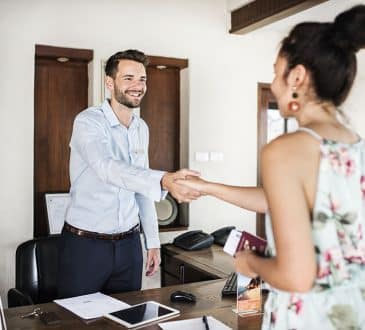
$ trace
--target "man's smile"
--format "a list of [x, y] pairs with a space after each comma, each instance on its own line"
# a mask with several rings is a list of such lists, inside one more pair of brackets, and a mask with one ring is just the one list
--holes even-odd
[[143, 91], [126, 91], [125, 94], [131, 97], [135, 98], [139, 98], [143, 97], [144, 93]]

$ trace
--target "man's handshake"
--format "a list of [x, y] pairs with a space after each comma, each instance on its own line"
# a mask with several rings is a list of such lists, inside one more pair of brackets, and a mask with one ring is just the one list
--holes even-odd
[[197, 177], [200, 176], [200, 173], [196, 171], [186, 169], [182, 169], [176, 172], [168, 172], [163, 176], [161, 181], [161, 185], [163, 189], [168, 191], [179, 203], [186, 202], [190, 202], [196, 199], [202, 195], [199, 191], [195, 189], [181, 184], [177, 182], [177, 180], [181, 181], [186, 179], [189, 176], [193, 176]]

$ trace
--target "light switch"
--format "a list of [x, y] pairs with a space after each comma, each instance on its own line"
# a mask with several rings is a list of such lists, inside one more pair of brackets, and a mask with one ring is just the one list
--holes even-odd
[[220, 162], [224, 161], [224, 156], [223, 152], [210, 152], [210, 160], [214, 162]]
[[209, 160], [209, 153], [207, 152], [195, 152], [195, 160], [199, 162], [208, 162]]

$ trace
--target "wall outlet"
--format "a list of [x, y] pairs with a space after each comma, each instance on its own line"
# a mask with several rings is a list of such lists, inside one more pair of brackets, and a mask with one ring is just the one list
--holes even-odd
[[207, 152], [195, 152], [195, 160], [198, 162], [208, 162], [209, 160], [209, 153]]
[[214, 162], [220, 162], [224, 161], [224, 153], [222, 152], [210, 152], [210, 160]]

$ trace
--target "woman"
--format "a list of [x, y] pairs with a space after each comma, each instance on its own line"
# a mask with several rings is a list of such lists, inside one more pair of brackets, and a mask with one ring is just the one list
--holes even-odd
[[237, 253], [235, 260], [236, 271], [251, 277], [261, 276], [272, 288], [265, 306], [263, 329], [365, 329], [365, 143], [359, 136], [341, 123], [338, 118], [338, 108], [347, 97], [356, 74], [356, 52], [365, 46], [365, 5], [359, 5], [337, 16], [333, 23], [304, 23], [297, 25], [283, 41], [275, 65], [275, 77], [270, 87], [278, 102], [281, 115], [285, 118], [295, 117], [299, 124], [299, 131], [281, 136], [264, 147], [262, 154], [262, 173], [264, 193], [260, 188], [233, 187], [212, 183], [199, 179], [187, 180], [185, 184], [200, 189], [203, 194], [210, 194], [243, 207], [258, 211], [269, 209], [271, 223], [267, 223], [267, 237], [273, 251], [272, 258], [262, 258], [248, 251]]

